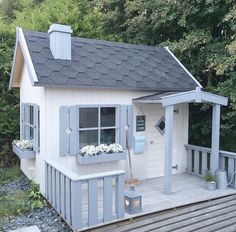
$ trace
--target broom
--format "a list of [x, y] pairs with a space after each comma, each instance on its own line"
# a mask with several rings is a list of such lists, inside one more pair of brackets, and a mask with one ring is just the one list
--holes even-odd
[[131, 186], [136, 186], [140, 184], [140, 181], [137, 179], [133, 178], [132, 165], [131, 160], [131, 156], [129, 147], [128, 134], [128, 126], [126, 126], [126, 148], [128, 152], [129, 166], [130, 179], [127, 179], [125, 182], [126, 189], [127, 188]]

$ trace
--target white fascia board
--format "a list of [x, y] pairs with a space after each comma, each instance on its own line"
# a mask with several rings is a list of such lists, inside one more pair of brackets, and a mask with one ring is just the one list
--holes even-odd
[[162, 103], [163, 107], [170, 105], [173, 105], [181, 103], [190, 102], [194, 102], [198, 103], [203, 102], [208, 102], [225, 106], [227, 106], [228, 102], [228, 98], [214, 94], [203, 91], [198, 87], [196, 87], [196, 90], [189, 91], [162, 97]]
[[177, 62], [187, 73], [194, 81], [200, 88], [204, 88], [202, 86], [196, 79], [187, 69], [178, 59], [170, 50], [168, 47], [165, 47], [165, 48], [167, 51]]
[[164, 107], [169, 105], [173, 105], [181, 103], [195, 101], [196, 97], [196, 90], [191, 90], [193, 91], [184, 92], [180, 93], [167, 96], [165, 96], [161, 98], [162, 100], [162, 104]]
[[204, 101], [210, 102], [221, 105], [226, 106], [228, 105], [228, 98], [223, 96], [218, 95], [207, 92], [201, 91], [201, 99]]
[[13, 59], [11, 70], [9, 85], [9, 89], [13, 88], [12, 87], [13, 78], [14, 74], [14, 71], [16, 59], [16, 55], [18, 47], [18, 40], [19, 42], [18, 37], [18, 30], [16, 30], [16, 38], [15, 47]]
[[29, 74], [29, 75], [31, 79], [32, 85], [34, 85], [34, 82], [38, 82], [38, 80], [33, 64], [28, 48], [26, 42], [23, 32], [22, 28], [18, 27], [17, 26], [17, 30], [19, 43], [21, 47], [24, 58]]

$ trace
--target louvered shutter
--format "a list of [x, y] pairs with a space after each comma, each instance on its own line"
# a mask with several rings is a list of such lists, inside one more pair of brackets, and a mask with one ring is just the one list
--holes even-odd
[[127, 115], [128, 113], [127, 118], [128, 131], [127, 135], [128, 137], [127, 139], [128, 141], [127, 148], [132, 149], [133, 147], [133, 123], [134, 125], [133, 118], [133, 105], [128, 105], [127, 110]]
[[70, 138], [70, 134], [71, 132], [69, 122], [70, 120], [69, 115], [70, 117], [69, 107], [67, 106], [62, 106], [60, 107], [59, 116], [59, 150], [60, 156], [65, 156], [69, 154], [70, 152], [70, 142], [69, 144]]
[[39, 128], [40, 130], [39, 125], [39, 106], [35, 104], [33, 105], [34, 119], [34, 151], [39, 151]]
[[69, 154], [71, 155], [75, 155], [77, 154], [79, 150], [78, 138], [78, 108], [75, 106], [70, 106], [70, 127], [71, 131], [69, 137], [70, 137], [69, 141], [70, 145], [70, 149]]

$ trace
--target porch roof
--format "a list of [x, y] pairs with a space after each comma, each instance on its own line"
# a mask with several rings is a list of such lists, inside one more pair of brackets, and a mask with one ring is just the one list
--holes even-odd
[[203, 91], [202, 91], [200, 87], [196, 87], [196, 89], [191, 91], [183, 92], [162, 92], [155, 94], [145, 96], [133, 99], [133, 103], [145, 103], [149, 104], [154, 103], [160, 103], [164, 106], [179, 104], [179, 103], [192, 102], [198, 103], [203, 102], [209, 102], [217, 104], [226, 106], [228, 103], [228, 98], [218, 95]]

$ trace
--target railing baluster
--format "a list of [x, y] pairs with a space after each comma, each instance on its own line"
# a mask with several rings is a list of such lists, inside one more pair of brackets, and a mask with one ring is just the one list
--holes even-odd
[[65, 195], [66, 193], [65, 198], [65, 207], [66, 205], [65, 212], [66, 219], [71, 225], [71, 207], [70, 209], [71, 205], [71, 192], [70, 179], [66, 177], [65, 180], [65, 186], [66, 188]]
[[61, 175], [61, 180], [60, 178], [61, 183], [60, 187], [62, 188], [60, 190], [61, 194], [60, 204], [61, 206], [61, 215], [65, 218], [66, 218], [65, 215], [65, 177], [62, 173]]
[[220, 155], [219, 162], [219, 168], [223, 170], [225, 170], [225, 157], [221, 156]]
[[49, 169], [48, 176], [49, 174], [48, 179], [48, 199], [51, 204], [52, 200], [52, 168], [50, 165], [49, 167], [48, 171]]
[[113, 193], [112, 190], [112, 176], [108, 176], [110, 177], [104, 177], [103, 195], [103, 212], [104, 222], [108, 222], [108, 221], [112, 220], [113, 216], [112, 203], [113, 203], [112, 198]]
[[98, 188], [97, 183], [98, 183], [97, 179], [90, 179], [92, 180], [88, 180], [88, 224], [89, 226], [94, 225], [98, 223]]
[[56, 209], [60, 212], [61, 211], [60, 206], [60, 184], [59, 173], [56, 169]]
[[78, 181], [72, 181], [71, 184], [71, 217], [72, 227], [77, 229], [82, 228], [82, 191], [82, 182]]
[[52, 170], [52, 184], [51, 182], [52, 186], [52, 204], [54, 208], [55, 206], [55, 193], [56, 195], [55, 185], [56, 181], [55, 180], [55, 171], [57, 170], [53, 169]]
[[116, 190], [116, 203], [117, 217], [119, 219], [124, 217], [124, 175], [120, 175], [117, 177]]
[[192, 173], [192, 150], [191, 149], [187, 149], [187, 171], [188, 173]]
[[199, 158], [200, 160], [199, 155], [199, 151], [195, 150], [194, 153], [194, 173], [195, 175], [199, 175]]
[[230, 180], [235, 169], [235, 160], [234, 159], [229, 157], [228, 160], [228, 180]]
[[208, 156], [207, 152], [202, 152], [202, 176], [205, 176], [206, 172], [207, 168], [208, 170], [207, 163], [207, 156]]

